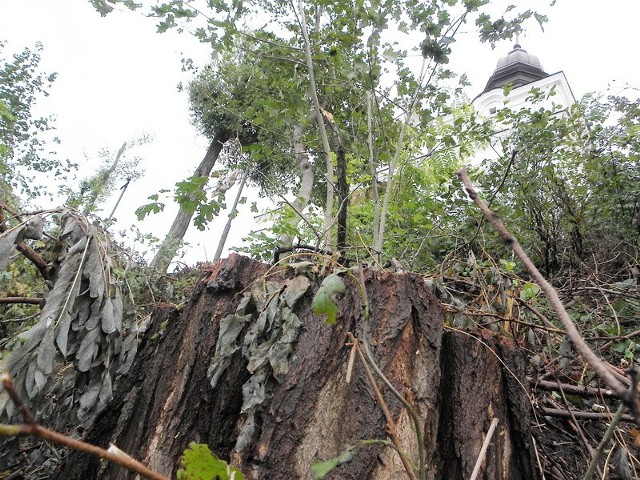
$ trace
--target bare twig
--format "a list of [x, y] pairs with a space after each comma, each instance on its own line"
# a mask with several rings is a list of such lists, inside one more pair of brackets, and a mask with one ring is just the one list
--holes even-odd
[[585, 436], [583, 431], [578, 422], [574, 413], [570, 408], [570, 405], [562, 388], [559, 382], [556, 377], [556, 381], [565, 406], [570, 415], [574, 425], [574, 427], [579, 437], [585, 446], [592, 459], [594, 454], [594, 449], [589, 443]]
[[[550, 329], [555, 329], [555, 325], [541, 312], [527, 302], [523, 300], [518, 297], [512, 297], [522, 305], [532, 312], [536, 316]], [[560, 332], [564, 334], [564, 331]]]
[[[495, 318], [498, 320], [482, 324], [486, 325], [499, 322], [499, 321], [515, 323], [546, 331], [552, 333], [564, 333], [564, 331], [553, 327], [546, 327], [514, 318], [508, 318], [503, 315], [490, 312], [474, 311], [470, 309], [463, 309], [462, 313], [467, 316], [472, 317], [490, 317]], [[454, 305], [441, 303], [442, 307], [448, 312], [453, 313], [459, 313], [460, 309]]]
[[350, 383], [352, 375], [353, 368], [357, 349], [355, 343], [352, 343], [348, 362], [347, 366], [346, 379], [346, 384]]
[[531, 437], [533, 448], [534, 446], [534, 451], [536, 458], [537, 463], [540, 473], [542, 480], [545, 480], [544, 471], [544, 469], [541, 462], [540, 457], [537, 446], [535, 436], [532, 435]]
[[43, 298], [25, 297], [0, 297], [0, 304], [31, 304], [38, 305], [42, 304], [44, 300]]
[[595, 451], [589, 466], [582, 480], [590, 480], [596, 468], [602, 453], [606, 447], [616, 428], [620, 420], [622, 419], [625, 408], [623, 404], [621, 404], [618, 409], [602, 439]]
[[475, 480], [478, 475], [483, 462], [490, 442], [496, 428], [498, 424], [498, 419], [496, 416], [492, 421], [482, 446], [472, 473], [470, 480]]
[[45, 428], [36, 422], [32, 414], [20, 399], [8, 374], [1, 374], [2, 384], [26, 423], [27, 424], [10, 425], [0, 424], [0, 434], [7, 435], [33, 435], [48, 441], [69, 447], [75, 450], [93, 455], [113, 462], [152, 480], [169, 480], [168, 478], [150, 469], [123, 452], [113, 445], [107, 450], [101, 448]]
[[[380, 210], [378, 190], [378, 182], [376, 157], [373, 145], [372, 105], [372, 95], [371, 91], [367, 91], [367, 129], [368, 134], [367, 138], [367, 142], [369, 153], [369, 164], [371, 175], [371, 186], [373, 206], [373, 241], [372, 250], [378, 244], [379, 226]], [[375, 260], [380, 263], [381, 257], [380, 252], [376, 252]]]
[[520, 260], [526, 269], [540, 287], [550, 302], [563, 326], [570, 341], [576, 350], [586, 361], [605, 384], [621, 399], [631, 407], [634, 392], [625, 388], [608, 369], [604, 363], [589, 347], [583, 339], [566, 310], [553, 286], [545, 279], [527, 255], [515, 237], [510, 234], [496, 213], [489, 209], [479, 197], [468, 177], [466, 169], [462, 168], [457, 174], [471, 200], [476, 204], [498, 233], [506, 245], [510, 246], [513, 251]]
[[[502, 178], [499, 184], [494, 191], [488, 201], [488, 205], [490, 206], [502, 187], [503, 187], [507, 179], [514, 162], [517, 154], [517, 150], [513, 150], [513, 151]], [[467, 243], [471, 244], [475, 240], [479, 233], [483, 225], [484, 217], [481, 217], [476, 230], [470, 241]]]
[[[607, 419], [611, 418], [611, 414], [606, 412], [586, 412], [574, 410], [570, 413], [565, 409], [542, 407], [537, 410], [544, 416], [554, 417], [571, 418], [572, 414], [575, 418], [588, 419]], [[620, 421], [634, 422], [634, 418], [629, 415], [623, 415]]]
[[574, 385], [563, 383], [558, 383], [549, 381], [541, 380], [534, 381], [532, 378], [530, 380], [533, 386], [546, 390], [556, 391], [561, 388], [567, 393], [574, 395], [585, 396], [592, 396], [615, 397], [615, 394], [610, 390], [605, 390], [597, 388], [591, 388], [584, 386]]
[[5, 373], [0, 376], [3, 386], [12, 400], [18, 411], [19, 411], [25, 422], [30, 425], [35, 425], [36, 423], [35, 419], [29, 410], [24, 404], [21, 400], [9, 375]]

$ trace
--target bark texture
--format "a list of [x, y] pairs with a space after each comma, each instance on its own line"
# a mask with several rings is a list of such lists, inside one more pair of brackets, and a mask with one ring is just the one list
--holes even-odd
[[[309, 479], [311, 462], [334, 457], [364, 439], [387, 439], [385, 419], [358, 360], [350, 383], [346, 383], [348, 331], [363, 338], [362, 301], [355, 278], [345, 275], [346, 292], [338, 301], [338, 322], [331, 327], [311, 312], [311, 301], [322, 279], [312, 280], [308, 289], [297, 301], [285, 296], [299, 281], [293, 269], [276, 269], [236, 255], [208, 267], [190, 304], [181, 312], [168, 307], [157, 309], [130, 377], [119, 383], [113, 402], [101, 415], [85, 439], [100, 446], [111, 442], [165, 475], [175, 475], [182, 452], [190, 442], [207, 443], [213, 452], [242, 469], [248, 479]], [[424, 444], [430, 479], [469, 479], [486, 431], [494, 417], [500, 419], [479, 478], [488, 479], [535, 479], [532, 454], [528, 394], [517, 381], [525, 377], [523, 359], [513, 344], [486, 336], [481, 338], [443, 329], [444, 315], [437, 299], [418, 275], [367, 271], [364, 276], [371, 312], [368, 337], [374, 357], [387, 378], [418, 409], [425, 433]], [[266, 278], [282, 286], [272, 294], [288, 299], [277, 307], [286, 313], [289, 304], [301, 324], [287, 354], [287, 371], [252, 364], [240, 348], [232, 352], [212, 388], [210, 363], [220, 352], [220, 335], [237, 309], [250, 318], [238, 334], [238, 343], [246, 342], [260, 318], [261, 308], [243, 307], [255, 279]], [[350, 462], [338, 466], [326, 479], [394, 479], [407, 478], [397, 453], [384, 445], [361, 446]], [[71, 453], [56, 479], [133, 479], [134, 475], [85, 455]], [[416, 459], [417, 442], [410, 418], [401, 403], [379, 382], [383, 395], [397, 424], [397, 432], [407, 453]], [[247, 385], [263, 368], [274, 369], [264, 383], [265, 398], [258, 407], [246, 408]], [[154, 337], [163, 322], [167, 326], [159, 337]], [[273, 331], [287, 331], [284, 326], [272, 325]]]

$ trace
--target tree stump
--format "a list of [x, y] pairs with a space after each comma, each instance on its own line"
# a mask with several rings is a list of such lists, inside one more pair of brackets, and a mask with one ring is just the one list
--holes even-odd
[[[525, 378], [523, 357], [511, 342], [488, 335], [468, 334], [444, 329], [445, 316], [438, 300], [419, 275], [364, 270], [364, 278], [371, 316], [365, 328], [358, 276], [343, 276], [347, 291], [336, 302], [339, 308], [338, 322], [331, 326], [311, 311], [311, 303], [322, 279], [287, 268], [274, 268], [237, 255], [204, 268], [204, 274], [191, 302], [181, 311], [168, 307], [157, 308], [131, 373], [117, 385], [114, 399], [86, 435], [86, 441], [103, 446], [110, 442], [164, 475], [175, 475], [183, 452], [190, 442], [205, 443], [217, 455], [242, 469], [247, 479], [311, 479], [311, 463], [335, 457], [364, 440], [388, 440], [386, 421], [361, 362], [356, 359], [351, 381], [347, 383], [347, 366], [351, 348], [347, 345], [350, 331], [360, 340], [367, 334], [373, 355], [382, 372], [419, 413], [423, 430], [428, 479], [469, 479], [492, 418], [499, 419], [478, 479], [536, 479], [529, 427], [531, 404], [520, 379]], [[391, 479], [408, 478], [398, 455], [391, 447], [376, 443], [359, 447], [350, 461], [335, 468], [326, 479]], [[56, 479], [132, 479], [136, 475], [74, 451], [67, 457]], [[403, 449], [413, 459], [417, 459], [417, 439], [410, 416], [399, 400], [376, 378], [393, 418]]]

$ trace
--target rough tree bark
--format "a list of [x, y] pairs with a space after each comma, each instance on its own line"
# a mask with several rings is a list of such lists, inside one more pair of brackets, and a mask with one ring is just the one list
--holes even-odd
[[[249, 319], [238, 335], [239, 344], [245, 343], [259, 319], [261, 307], [242, 309], [248, 293], [261, 277], [282, 285], [273, 293], [284, 298], [298, 279], [292, 269], [276, 269], [236, 255], [207, 267], [192, 301], [181, 312], [169, 306], [157, 308], [130, 377], [119, 384], [113, 401], [87, 433], [87, 440], [102, 446], [110, 442], [164, 474], [174, 475], [183, 451], [191, 441], [208, 444], [212, 451], [242, 469], [248, 479], [310, 479], [310, 462], [336, 456], [362, 439], [387, 439], [385, 420], [361, 365], [357, 361], [350, 384], [345, 380], [350, 349], [346, 345], [349, 331], [363, 338], [362, 300], [356, 279], [345, 275], [346, 293], [337, 301], [340, 311], [337, 324], [330, 326], [311, 312], [311, 301], [321, 280], [311, 280], [309, 289], [298, 299], [276, 304], [284, 312], [289, 304], [301, 322], [297, 337], [290, 344], [288, 371], [267, 378], [264, 402], [254, 412], [255, 429], [246, 429], [250, 416], [241, 410], [247, 392], [243, 392], [257, 366], [250, 364], [241, 349], [234, 350], [212, 389], [210, 363], [223, 345], [216, 344], [232, 313], [243, 310]], [[517, 380], [525, 378], [523, 357], [511, 342], [486, 335], [478, 338], [444, 329], [444, 314], [437, 300], [420, 276], [365, 270], [364, 279], [371, 312], [368, 334], [373, 356], [388, 379], [419, 411], [425, 433], [424, 439], [429, 479], [467, 479], [471, 474], [485, 434], [494, 416], [499, 419], [479, 479], [536, 479], [531, 442], [529, 397]], [[407, 479], [397, 453], [381, 444], [359, 448], [351, 461], [336, 468], [327, 479]], [[65, 461], [58, 479], [133, 479], [134, 474], [74, 452]], [[397, 432], [406, 452], [413, 456], [418, 446], [406, 409], [380, 384], [385, 399], [397, 424]], [[273, 324], [274, 331], [286, 329], [284, 325]], [[237, 440], [244, 431], [244, 442]]]
[[[178, 245], [182, 240], [189, 226], [194, 212], [190, 209], [181, 206], [168, 233], [162, 243], [158, 251], [150, 264], [151, 267], [160, 272], [165, 272], [169, 266], [175, 255]], [[228, 133], [219, 133], [214, 136], [202, 161], [193, 174], [194, 177], [207, 177], [211, 172], [221, 152], [225, 142], [229, 139]]]

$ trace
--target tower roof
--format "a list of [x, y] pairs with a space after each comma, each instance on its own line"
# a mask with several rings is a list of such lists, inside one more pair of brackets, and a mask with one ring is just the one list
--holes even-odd
[[506, 56], [501, 58], [498, 62], [495, 70], [482, 93], [510, 84], [516, 87], [528, 84], [549, 76], [549, 74], [544, 71], [538, 58], [524, 50], [518, 42]]

